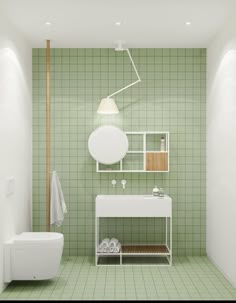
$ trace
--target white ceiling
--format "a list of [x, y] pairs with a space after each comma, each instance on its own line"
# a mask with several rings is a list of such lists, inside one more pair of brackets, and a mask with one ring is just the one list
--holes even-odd
[[[114, 48], [114, 41], [121, 40], [126, 41], [126, 46], [131, 48], [160, 47], [206, 47], [208, 43], [235, 10], [236, 0], [0, 0], [2, 6], [1, 10], [10, 20], [26, 37], [31, 42], [33, 47], [45, 47], [45, 39], [52, 39], [51, 47]], [[44, 25], [46, 21], [50, 21], [53, 25], [49, 26]], [[186, 26], [185, 21], [191, 21], [191, 26]], [[114, 24], [118, 21], [122, 22], [119, 27]]]

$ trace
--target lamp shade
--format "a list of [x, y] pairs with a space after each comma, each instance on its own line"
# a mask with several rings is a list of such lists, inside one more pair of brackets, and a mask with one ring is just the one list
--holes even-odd
[[99, 106], [97, 110], [97, 113], [102, 114], [118, 114], [119, 112], [119, 111], [116, 104], [114, 99], [107, 97], [102, 99]]

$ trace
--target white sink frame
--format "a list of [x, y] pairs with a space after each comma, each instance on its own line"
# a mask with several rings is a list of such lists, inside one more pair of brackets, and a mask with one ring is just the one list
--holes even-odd
[[[99, 195], [96, 197], [95, 220], [95, 265], [107, 265], [105, 264], [98, 264], [99, 257], [103, 257], [116, 256], [120, 258], [120, 261], [118, 265], [129, 265], [123, 263], [122, 256], [133, 256], [166, 257], [168, 264], [150, 264], [151, 266], [156, 265], [163, 265], [168, 266], [172, 265], [172, 199], [167, 195], [163, 198], [144, 195]], [[153, 247], [162, 245], [166, 246], [167, 251], [163, 253], [159, 252], [151, 253], [126, 253], [121, 250], [119, 253], [104, 253], [98, 252], [98, 247], [100, 242], [99, 233], [99, 218], [108, 218], [110, 217], [130, 217], [165, 218], [166, 223], [165, 238], [165, 243], [148, 245]], [[129, 245], [142, 246], [147, 244], [131, 244]]]

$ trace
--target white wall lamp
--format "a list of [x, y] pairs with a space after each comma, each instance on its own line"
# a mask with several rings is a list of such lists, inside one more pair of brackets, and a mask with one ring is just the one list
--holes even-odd
[[102, 114], [118, 114], [119, 112], [119, 111], [114, 99], [112, 98], [111, 97], [140, 82], [141, 82], [141, 80], [137, 70], [130, 53], [128, 48], [126, 49], [123, 48], [121, 43], [119, 40], [118, 45], [118, 47], [114, 49], [117, 51], [122, 51], [126, 50], [127, 52], [133, 67], [138, 79], [134, 82], [122, 88], [110, 95], [105, 98], [102, 99], [99, 106], [97, 110], [97, 113]]

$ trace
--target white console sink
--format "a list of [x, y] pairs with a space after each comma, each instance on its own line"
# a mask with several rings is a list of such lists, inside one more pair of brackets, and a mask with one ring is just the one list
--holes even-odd
[[98, 195], [96, 198], [96, 217], [172, 217], [172, 200], [169, 196], [165, 195], [164, 197], [155, 197], [151, 195]]

